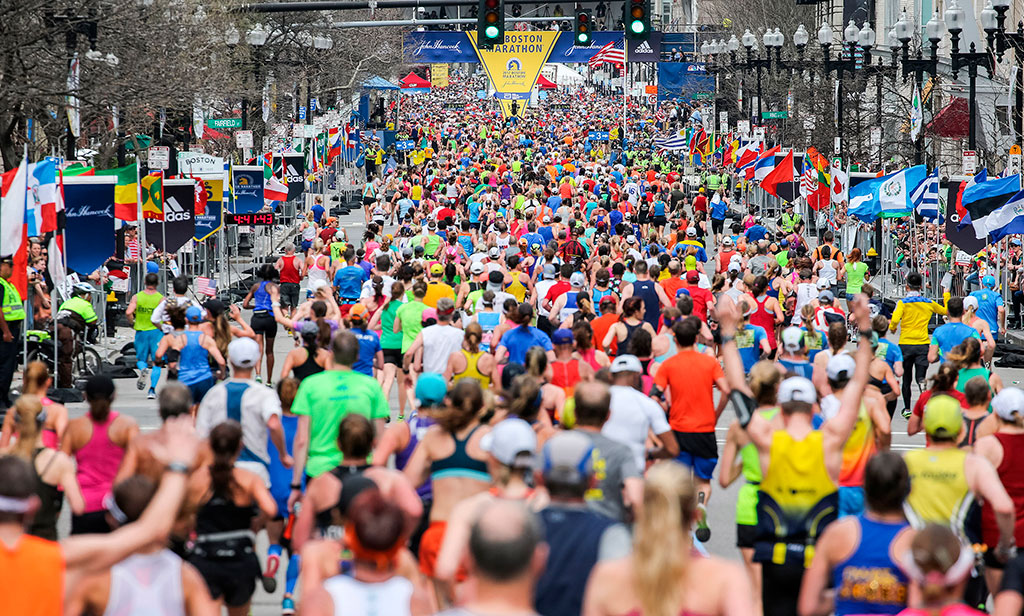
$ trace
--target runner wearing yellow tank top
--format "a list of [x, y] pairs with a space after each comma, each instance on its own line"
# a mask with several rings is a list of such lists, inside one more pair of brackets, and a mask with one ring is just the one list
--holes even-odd
[[491, 382], [491, 376], [495, 366], [494, 356], [479, 348], [483, 332], [481, 325], [474, 321], [466, 326], [462, 348], [450, 355], [444, 375], [445, 379], [456, 383], [463, 379], [472, 379], [477, 380], [482, 389], [487, 389]]
[[994, 467], [983, 457], [958, 447], [958, 439], [964, 423], [959, 402], [950, 396], [932, 396], [925, 406], [923, 422], [928, 444], [925, 449], [906, 452], [904, 457], [911, 479], [911, 491], [905, 502], [906, 516], [913, 526], [920, 528], [929, 523], [948, 524], [963, 538], [963, 520], [974, 499], [979, 498], [992, 505], [1000, 535], [999, 545], [994, 547], [996, 558], [1004, 562], [1015, 543], [1014, 533], [1015, 515], [1014, 504], [1004, 488]]
[[[808, 378], [791, 376], [780, 384], [777, 397], [781, 410], [782, 429], [778, 429], [761, 414], [754, 413], [757, 404], [747, 383], [743, 363], [734, 339], [740, 317], [735, 303], [726, 301], [717, 306], [726, 376], [741, 424], [756, 448], [763, 475], [758, 494], [754, 559], [762, 565], [762, 611], [765, 616], [797, 613], [797, 602], [805, 569], [813, 558], [815, 543], [827, 524], [836, 518], [838, 511], [838, 483], [843, 464], [843, 447], [855, 428], [861, 401], [869, 376], [868, 368], [872, 355], [871, 341], [863, 337], [859, 343], [852, 378], [842, 393], [838, 410], [818, 431], [813, 428], [813, 416], [821, 411], [815, 386]], [[862, 331], [871, 332], [871, 319], [866, 298], [859, 296], [852, 299], [853, 315]]]
[[511, 282], [506, 285], [505, 291], [515, 297], [518, 302], [524, 303], [529, 287], [522, 282], [524, 272], [521, 271], [520, 266], [523, 260], [520, 260], [509, 274], [511, 278]]

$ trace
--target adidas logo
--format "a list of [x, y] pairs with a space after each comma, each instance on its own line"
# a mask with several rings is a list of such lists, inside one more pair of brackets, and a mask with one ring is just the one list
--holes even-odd
[[175, 197], [169, 197], [166, 201], [166, 208], [165, 217], [168, 222], [179, 221], [191, 220], [191, 214], [185, 210], [183, 206], [179, 204]]
[[654, 52], [648, 41], [644, 40], [635, 48], [634, 53], [643, 53], [650, 54], [654, 53]]

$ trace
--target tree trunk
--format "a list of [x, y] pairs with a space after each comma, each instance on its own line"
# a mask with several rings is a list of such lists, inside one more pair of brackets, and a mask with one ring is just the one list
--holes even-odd
[[10, 114], [0, 114], [0, 155], [2, 155], [3, 165], [5, 171], [17, 167], [21, 161], [21, 157], [18, 152], [13, 138], [15, 129], [18, 125], [20, 121], [20, 117]]

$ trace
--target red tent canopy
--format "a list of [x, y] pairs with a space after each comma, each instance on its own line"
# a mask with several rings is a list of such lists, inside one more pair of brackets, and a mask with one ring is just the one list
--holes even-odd
[[413, 72], [411, 72], [399, 82], [402, 88], [431, 88], [431, 82], [417, 75]]
[[548, 90], [557, 88], [556, 84], [552, 82], [548, 79], [541, 75], [538, 78], [537, 83], [540, 89]]
[[941, 137], [952, 138], [967, 138], [969, 129], [969, 107], [967, 98], [954, 97], [946, 107], [939, 111], [928, 125], [929, 132]]

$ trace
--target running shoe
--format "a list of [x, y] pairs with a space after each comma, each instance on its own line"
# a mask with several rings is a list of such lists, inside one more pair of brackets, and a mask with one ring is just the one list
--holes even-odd
[[156, 394], [155, 389], [151, 388], [150, 389], [147, 395], [147, 399], [151, 400], [156, 399], [157, 395]]
[[709, 542], [711, 531], [707, 523], [707, 511], [703, 501], [705, 497], [703, 492], [698, 494], [698, 513], [697, 528], [695, 532], [696, 538], [703, 543]]
[[267, 563], [267, 571], [264, 572], [261, 577], [261, 582], [264, 590], [269, 594], [275, 593], [277, 586], [277, 582], [275, 576], [277, 570], [278, 558], [276, 555], [268, 556]]
[[147, 380], [148, 380], [150, 372], [150, 368], [144, 368], [140, 373], [136, 383], [136, 386], [139, 391], [145, 390]]
[[910, 408], [904, 408], [901, 412], [901, 414], [903, 418], [908, 420], [912, 416], [912, 412]]
[[294, 600], [290, 596], [286, 596], [282, 601], [282, 616], [293, 616], [295, 613], [295, 607]]

